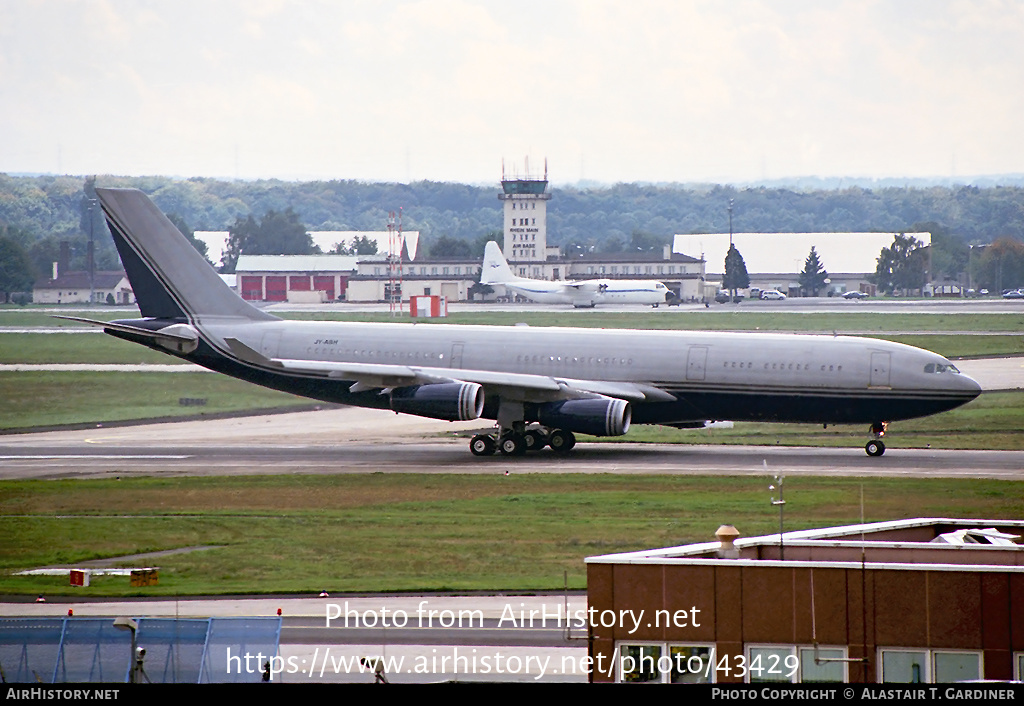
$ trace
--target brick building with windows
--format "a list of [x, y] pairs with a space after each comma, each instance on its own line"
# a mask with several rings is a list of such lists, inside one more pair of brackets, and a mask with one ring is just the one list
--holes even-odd
[[736, 531], [719, 531], [719, 541], [587, 558], [589, 608], [597, 615], [644, 615], [638, 623], [618, 619], [590, 627], [590, 658], [616, 664], [611, 674], [594, 672], [593, 681], [642, 682], [939, 682], [1024, 679], [1024, 547], [1017, 543], [1024, 534], [1024, 522], [957, 519], [914, 519], [783, 533], [732, 541]]

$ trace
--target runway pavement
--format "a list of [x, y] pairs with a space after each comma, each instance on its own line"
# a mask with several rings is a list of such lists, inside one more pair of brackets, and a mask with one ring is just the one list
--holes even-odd
[[471, 456], [467, 439], [454, 433], [488, 427], [485, 421], [450, 423], [373, 410], [344, 408], [277, 415], [0, 436], [0, 478], [91, 478], [140, 475], [249, 475], [293, 473], [337, 474], [342, 473], [528, 473], [712, 474], [759, 475], [767, 468], [791, 474], [865, 476], [1024, 478], [1024, 451], [973, 451], [890, 448], [883, 457], [870, 458], [859, 448], [820, 448], [773, 446], [728, 446], [616, 443], [583, 443], [564, 457], [546, 450], [519, 458]]

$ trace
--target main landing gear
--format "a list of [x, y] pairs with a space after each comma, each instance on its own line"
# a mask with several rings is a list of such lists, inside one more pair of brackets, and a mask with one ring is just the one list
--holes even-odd
[[555, 453], [566, 453], [575, 446], [576, 440], [573, 432], [558, 429], [550, 430], [543, 427], [519, 430], [511, 429], [502, 429], [492, 434], [481, 434], [474, 436], [470, 442], [470, 449], [474, 456], [489, 456], [499, 451], [503, 456], [523, 456], [529, 451], [539, 451], [548, 445]]
[[873, 437], [865, 446], [865, 450], [868, 456], [877, 457], [884, 455], [885, 450], [885, 446], [881, 439], [884, 435], [887, 427], [887, 422], [876, 422], [871, 425], [870, 432]]

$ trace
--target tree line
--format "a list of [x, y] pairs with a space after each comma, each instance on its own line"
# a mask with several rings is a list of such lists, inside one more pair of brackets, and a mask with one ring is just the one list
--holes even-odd
[[[553, 187], [548, 209], [549, 244], [572, 250], [609, 253], [660, 248], [676, 233], [725, 232], [728, 227], [727, 203], [734, 200], [733, 225], [736, 232], [932, 232], [932, 267], [936, 274], [949, 276], [968, 271], [992, 289], [1024, 285], [1024, 187], [938, 186], [793, 190], [788, 188], [622, 184], [601, 188]], [[479, 256], [484, 243], [501, 232], [502, 215], [498, 184], [482, 186], [423, 181], [406, 184], [347, 181], [287, 182], [274, 180], [230, 181], [203, 178], [175, 179], [164, 177], [99, 177], [100, 185], [141, 188], [185, 230], [258, 230], [262, 219], [285, 217], [310, 230], [384, 230], [389, 212], [403, 207], [404, 229], [421, 231], [421, 252], [442, 256]], [[61, 241], [71, 243], [72, 269], [83, 269], [90, 227], [95, 240], [97, 268], [116, 268], [118, 258], [106, 233], [93, 198], [91, 178], [55, 176], [0, 176], [0, 236], [28, 255], [34, 277], [43, 277], [58, 254]], [[998, 243], [997, 249], [971, 247]]]

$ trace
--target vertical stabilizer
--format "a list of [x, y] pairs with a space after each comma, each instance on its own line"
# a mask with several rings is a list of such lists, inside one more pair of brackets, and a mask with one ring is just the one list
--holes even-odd
[[502, 254], [498, 244], [492, 240], [486, 243], [480, 283], [490, 285], [514, 281], [516, 279]]
[[108, 221], [113, 238], [143, 316], [149, 318], [196, 320], [204, 316], [245, 318], [251, 320], [273, 320], [277, 318], [257, 309], [243, 300], [224, 282], [210, 265], [146, 195], [139, 190], [97, 188], [96, 192]]

